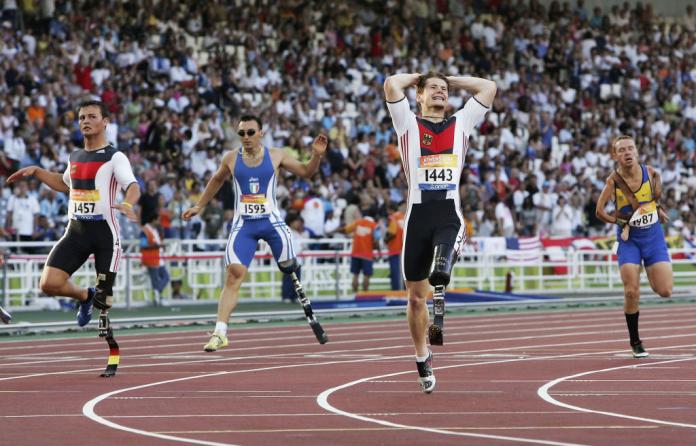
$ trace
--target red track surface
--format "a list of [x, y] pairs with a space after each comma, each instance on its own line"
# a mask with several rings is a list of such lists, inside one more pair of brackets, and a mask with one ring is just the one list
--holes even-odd
[[32, 340], [0, 343], [0, 437], [3, 446], [99, 444], [136, 445], [192, 444], [281, 445], [514, 445], [518, 444], [651, 445], [696, 445], [696, 307], [692, 305], [645, 307], [641, 315], [641, 334], [652, 357], [638, 361], [629, 356], [624, 319], [620, 309], [522, 313], [446, 318], [445, 346], [434, 348], [437, 388], [431, 396], [420, 393], [405, 321], [339, 324], [324, 323], [331, 342], [321, 347], [307, 326], [258, 327], [230, 332], [231, 347], [209, 355], [201, 351], [207, 336], [203, 331], [130, 336], [125, 332], [115, 334], [121, 346], [121, 364], [115, 379], [98, 378], [106, 363], [107, 343], [99, 339]]

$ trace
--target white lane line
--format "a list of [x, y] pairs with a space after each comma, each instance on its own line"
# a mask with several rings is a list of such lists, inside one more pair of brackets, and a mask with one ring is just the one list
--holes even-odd
[[[240, 356], [218, 359], [191, 361], [181, 361], [158, 363], [150, 363], [127, 365], [121, 364], [118, 371], [152, 367], [191, 364], [233, 362], [246, 361], [252, 359], [264, 359], [282, 357], [287, 357], [289, 354], [277, 354], [275, 355]], [[502, 351], [557, 347], [565, 347], [577, 345], [593, 345], [626, 341], [622, 338], [621, 340], [617, 339], [549, 344], [540, 346], [535, 344], [522, 346], [511, 346], [492, 349], [475, 350], [461, 353], [468, 353]], [[557, 338], [577, 336], [582, 333], [573, 333], [557, 334], [553, 333], [546, 335], [516, 336], [507, 338], [491, 339], [480, 339], [465, 341], [449, 341], [447, 345], [456, 345], [486, 343], [494, 341], [512, 341], [535, 340], [546, 338]], [[77, 369], [61, 371], [37, 373], [0, 377], [0, 381], [32, 378], [39, 377], [103, 371], [103, 367], [97, 368]], [[341, 350], [334, 350], [334, 352], [347, 352], [380, 351], [408, 348], [408, 344], [383, 346], [359, 349]], [[696, 336], [696, 332], [693, 333], [652, 337], [652, 339], [671, 339]], [[609, 334], [618, 332], [625, 333], [625, 329], [588, 332], [583, 332], [582, 335], [595, 334]], [[248, 347], [234, 350], [236, 355], [241, 351], [251, 350], [256, 351], [270, 347]], [[394, 337], [392, 338], [379, 338], [371, 340], [375, 342], [393, 340], [403, 341], [403, 337]], [[332, 345], [343, 344], [364, 343], [364, 339], [356, 341], [346, 341], [332, 342]], [[314, 343], [293, 345], [296, 347], [304, 347], [317, 345]], [[394, 356], [391, 358], [412, 358], [411, 354], [401, 356]], [[601, 353], [590, 352], [581, 354], [588, 356]], [[561, 356], [548, 356], [552, 359], [561, 358]], [[132, 355], [131, 357], [138, 357], [143, 355]], [[613, 355], [618, 351], [611, 351]], [[304, 356], [310, 353], [305, 351]]]
[[[408, 371], [400, 372], [362, 378], [323, 391], [317, 398], [317, 404], [329, 412], [358, 420], [390, 427], [399, 427], [403, 429], [409, 429], [442, 434], [514, 441], [537, 444], [562, 445], [570, 445], [571, 443], [556, 442], [544, 440], [512, 437], [505, 437], [493, 435], [479, 434], [468, 432], [457, 432], [448, 430], [429, 428], [418, 426], [395, 423], [380, 419], [363, 416], [336, 408], [328, 402], [329, 396], [338, 391], [363, 383], [406, 374], [413, 374], [412, 370]], [[515, 362], [523, 362], [563, 358], [573, 358], [592, 355], [596, 353], [575, 353], [573, 354], [511, 359], [474, 363], [459, 364], [437, 367], [434, 368], [437, 370], [482, 365], [497, 364]], [[675, 346], [665, 347], [661, 349], [693, 347], [693, 345], [685, 346]], [[600, 354], [610, 354], [615, 352], [610, 351], [608, 352], [596, 352]]]
[[[335, 417], [338, 415], [331, 413], [322, 412], [320, 413], [259, 413], [225, 414], [216, 413], [210, 414], [204, 414], [198, 413], [194, 414], [128, 415], [117, 415], [103, 416], [107, 419], [137, 419], [160, 418], [233, 418], [280, 417]], [[392, 412], [370, 413], [362, 413], [359, 415], [372, 416], [422, 416], [445, 415], [474, 415], [478, 416], [485, 415], [497, 416], [504, 415], [535, 415], [558, 414], [568, 414], [575, 415], [575, 411], [517, 411], [513, 412], [503, 411], [498, 412], [494, 411], [454, 411], [452, 412]], [[0, 418], [44, 418], [67, 417], [83, 417], [83, 413], [69, 414], [58, 414], [53, 413], [47, 414], [5, 415], [0, 415]], [[682, 408], [665, 408], [665, 410], [670, 409], [684, 409]]]
[[224, 443], [212, 442], [190, 438], [173, 436], [129, 427], [115, 423], [95, 413], [94, 408], [100, 402], [106, 399], [122, 393], [167, 384], [198, 379], [214, 377], [225, 375], [265, 371], [281, 369], [341, 364], [370, 361], [375, 361], [380, 359], [364, 359], [362, 360], [336, 361], [329, 361], [321, 363], [297, 364], [258, 368], [252, 369], [229, 371], [225, 371], [161, 381], [125, 388], [115, 390], [98, 396], [87, 402], [83, 407], [82, 411], [84, 415], [95, 422], [117, 430], [133, 433], [133, 434], [180, 442], [187, 442], [197, 444], [212, 446], [234, 446]]
[[[118, 424], [96, 414], [94, 409], [99, 402], [122, 393], [172, 383], [232, 374], [246, 373], [291, 368], [307, 367], [364, 362], [369, 362], [396, 359], [394, 357], [358, 359], [343, 361], [328, 361], [320, 363], [293, 364], [242, 370], [226, 371], [167, 380], [120, 389], [100, 395], [87, 402], [83, 407], [83, 414], [94, 421], [111, 428], [140, 435], [175, 441], [215, 446], [219, 446], [223, 444], [157, 433], [129, 427]], [[485, 434], [463, 433], [457, 431], [454, 435], [472, 436], [487, 438], [509, 439], [513, 441], [532, 442], [538, 444], [545, 444], [559, 446], [579, 446], [576, 444], [569, 443], [547, 442], [542, 440], [526, 441], [515, 437], [489, 436]], [[473, 365], [492, 364], [521, 361], [525, 359], [508, 359], [499, 361], [493, 361], [476, 364], [467, 364], [441, 367], [441, 368], [460, 367]], [[393, 375], [412, 373], [412, 371], [400, 372]], [[588, 355], [586, 353], [570, 355], [575, 356]], [[446, 434], [452, 431], [441, 431]], [[405, 427], [410, 430], [414, 427]]]
[[[538, 339], [550, 337], [563, 337], [610, 333], [625, 332], [624, 328], [619, 329], [561, 333], [553, 332], [556, 327], [543, 327], [543, 328], [482, 331], [476, 331], [476, 334], [481, 336], [489, 334], [498, 335], [502, 333], [535, 333], [552, 331], [552, 334], [544, 335], [517, 336], [497, 339], [497, 341], [532, 339]], [[668, 327], [653, 328], [652, 331], [672, 331], [682, 329], [695, 329], [696, 325], [676, 326], [672, 325]], [[256, 351], [262, 349], [277, 349], [278, 345], [272, 345], [237, 348], [235, 352], [251, 350]], [[591, 325], [576, 325], [564, 327], [564, 329], [582, 329], [603, 327], [607, 324], [593, 324]], [[13, 366], [50, 363], [55, 361], [30, 361], [18, 363], [2, 364], [4, 366]], [[364, 339], [342, 341], [332, 341], [331, 345], [342, 345], [364, 343]], [[472, 340], [448, 342], [448, 344], [453, 345], [465, 343], [490, 342], [490, 338]], [[197, 343], [171, 344], [160, 345], [159, 348], [168, 348], [190, 346], [199, 346], [198, 342]], [[370, 342], [404, 340], [401, 336], [394, 337], [370, 338]], [[471, 334], [470, 327], [460, 332], [449, 330], [447, 336], [465, 335]], [[145, 354], [129, 355], [129, 358], [150, 358], [152, 353]], [[99, 360], [99, 358], [68, 359], [64, 362], [76, 361]], [[139, 347], [129, 347], [129, 351], [145, 349], [151, 349], [151, 346], [143, 346]], [[198, 361], [180, 361], [181, 364], [196, 362], [212, 362], [204, 360]], [[292, 347], [303, 347], [315, 344], [296, 344]], [[691, 333], [677, 336], [696, 336], [696, 331]], [[75, 350], [69, 353], [86, 353], [85, 351]], [[374, 336], [377, 332], [371, 330], [370, 335]], [[191, 352], [181, 351], [180, 356]], [[336, 351], [331, 352], [324, 352], [324, 355], [335, 353]], [[393, 331], [382, 331], [381, 333], [393, 333]], [[533, 346], [529, 349], [545, 348]], [[306, 336], [298, 336], [298, 338], [306, 339]], [[278, 340], [278, 338], [270, 338], [266, 340]], [[95, 349], [94, 351], [103, 351], [103, 349]]]
[[[174, 431], [159, 431], [159, 433], [174, 434], [224, 434], [267, 433], [287, 433], [328, 432], [359, 432], [382, 431], [394, 431], [403, 429], [396, 427], [368, 427], [348, 428], [342, 427], [332, 428], [328, 427], [326, 428], [297, 428], [275, 429], [236, 429], [214, 430], [196, 430]], [[655, 429], [660, 426], [643, 426], [601, 425], [580, 425], [576, 426], [530, 426], [508, 427], [501, 426], [485, 427], [477, 426], [455, 427], [439, 427], [434, 429], [453, 431], [464, 430], [532, 430], [584, 429], [586, 430], [599, 429]]]
[[584, 372], [555, 379], [538, 388], [537, 395], [545, 401], [551, 404], [568, 409], [587, 413], [598, 414], [615, 417], [651, 423], [681, 427], [696, 428], [696, 424], [682, 423], [651, 418], [633, 416], [614, 412], [595, 410], [565, 403], [557, 400], [549, 394], [549, 389], [564, 381], [570, 380], [589, 375], [630, 368], [635, 368], [644, 367], [648, 365], [676, 363], [695, 360], [696, 358], [684, 358], [653, 363], [639, 364], [594, 370]]
[[[278, 339], [276, 335], [287, 334], [297, 334], [289, 338], [305, 338], [305, 330], [303, 326], [290, 330], [267, 330], [250, 333], [248, 328], [240, 330], [235, 330], [235, 339], [243, 342], [247, 336], [257, 341], [274, 341]], [[496, 323], [486, 323], [477, 319], [473, 325], [470, 318], [453, 316], [449, 326], [464, 329], [466, 334], [481, 328], [511, 327], [509, 322], [501, 322], [507, 315], [502, 315], [486, 319]], [[539, 315], [532, 317], [524, 317], [514, 323], [515, 328], [523, 327], [529, 325], [538, 325], [536, 320], [540, 319], [545, 322], [545, 330], [550, 329], [549, 324], [554, 323], [567, 324], [567, 315], [558, 315], [552, 313], [547, 316]], [[148, 338], [148, 342], [171, 341], [194, 339], [201, 339], [205, 332], [188, 332], [184, 335], [154, 337]], [[617, 319], [609, 314], [604, 314], [599, 317], [588, 314], [589, 318], [573, 318], [574, 323], [586, 321], [594, 322], [594, 325], [582, 325], [582, 327], [603, 327], [607, 324], [595, 324], [599, 322], [610, 322]], [[142, 334], [129, 334], [124, 332], [119, 338], [119, 344], [122, 337], [124, 346], [134, 342], [137, 346], [129, 347], [129, 350], [147, 348], [142, 346]], [[354, 327], [374, 328], [374, 323], [346, 326], [345, 322], [331, 327], [331, 333], [347, 331], [346, 335], [355, 335]], [[657, 316], [652, 311], [651, 318], [641, 322], [641, 326], [648, 327], [652, 324], [660, 324], [662, 316], [669, 319], [670, 324], [675, 322], [671, 313]], [[93, 341], [87, 341], [83, 338], [60, 338], [60, 340], [69, 339], [73, 343], [57, 345], [74, 348], [75, 340], [80, 339], [80, 346], [101, 346], [103, 342]], [[47, 354], [60, 354], [94, 352], [98, 352], [102, 349], [96, 348], [89, 350], [82, 349], [76, 350], [52, 351]], [[37, 345], [32, 345], [32, 350], [39, 348], [48, 348], [56, 346], [53, 339], [43, 341]], [[380, 326], [403, 326], [403, 320], [379, 322]], [[163, 345], [171, 347], [181, 347], [198, 345], [200, 341], [195, 342]], [[28, 346], [16, 346], [4, 348], [0, 342], [0, 351], [26, 349]], [[48, 353], [28, 353], [20, 356], [27, 358], [36, 355], [44, 355]], [[576, 325], [565, 325], [554, 328], [563, 329], [576, 329]], [[381, 333], [392, 333], [393, 330], [370, 331], [370, 335]], [[258, 335], [272, 335], [275, 337], [258, 339]], [[679, 312], [678, 316], [686, 316], [685, 312]], [[7, 341], [11, 342], [28, 342], [26, 341]], [[139, 339], [128, 339], [136, 336]], [[559, 320], [554, 320], [557, 315]]]

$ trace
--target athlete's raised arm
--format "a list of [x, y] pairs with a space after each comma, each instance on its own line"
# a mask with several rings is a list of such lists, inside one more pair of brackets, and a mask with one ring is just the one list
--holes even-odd
[[451, 88], [463, 89], [472, 95], [484, 106], [490, 108], [492, 105], [497, 91], [497, 87], [495, 82], [487, 79], [468, 76], [448, 76], [447, 79]]
[[218, 169], [208, 182], [201, 196], [196, 204], [182, 213], [182, 218], [187, 221], [202, 211], [204, 207], [208, 204], [217, 193], [227, 179], [231, 177], [232, 173], [230, 167], [238, 151], [229, 151], [223, 155], [222, 161]]
[[37, 166], [28, 166], [17, 171], [7, 178], [6, 184], [11, 184], [19, 179], [35, 176], [40, 181], [48, 186], [55, 191], [67, 193], [69, 189], [68, 185], [63, 181], [64, 174], [52, 172]]
[[386, 101], [391, 102], [395, 102], [399, 101], [405, 97], [404, 91], [406, 88], [416, 86], [417, 82], [421, 75], [420, 73], [404, 73], [400, 74], [396, 74], [388, 77], [384, 83], [384, 88]]
[[294, 174], [306, 178], [310, 178], [319, 168], [321, 160], [325, 153], [328, 145], [328, 137], [323, 134], [319, 134], [314, 140], [312, 144], [312, 155], [309, 161], [303, 164], [296, 159], [288, 152], [284, 150], [279, 166], [284, 168]]

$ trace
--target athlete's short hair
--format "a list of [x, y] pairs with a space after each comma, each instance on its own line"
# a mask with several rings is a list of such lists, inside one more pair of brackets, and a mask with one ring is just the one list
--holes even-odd
[[101, 101], [95, 100], [87, 100], [80, 103], [76, 109], [76, 113], [79, 118], [79, 113], [80, 109], [87, 107], [94, 106], [99, 108], [102, 116], [102, 118], [109, 118], [109, 110], [105, 103]]
[[446, 75], [440, 72], [431, 71], [419, 77], [416, 85], [418, 93], [422, 93], [425, 87], [427, 80], [431, 78], [438, 78], [443, 80], [446, 84], [449, 92], [450, 85]]
[[616, 151], [616, 147], [617, 143], [623, 140], [627, 140], [629, 139], [634, 141], [635, 144], [635, 140], [632, 135], [622, 134], [614, 139], [611, 145], [610, 150], [610, 154], [614, 154]]
[[260, 131], [262, 128], [262, 122], [258, 116], [253, 115], [247, 114], [249, 115], [244, 115], [240, 117], [240, 122], [255, 121], [257, 124]]

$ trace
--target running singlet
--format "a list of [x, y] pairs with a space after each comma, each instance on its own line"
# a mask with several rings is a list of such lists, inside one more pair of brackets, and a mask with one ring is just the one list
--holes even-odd
[[411, 110], [408, 101], [405, 97], [399, 101], [387, 104], [398, 138], [398, 146], [408, 184], [408, 199], [409, 205], [447, 199], [454, 199], [459, 210], [459, 182], [468, 146], [468, 138], [474, 127], [481, 122], [488, 109], [472, 97], [467, 102], [463, 108], [447, 119], [436, 124], [418, 117]]
[[628, 225], [633, 227], [646, 228], [658, 222], [658, 216], [656, 204], [654, 200], [652, 188], [650, 181], [648, 169], [645, 165], [641, 165], [642, 175], [642, 182], [639, 188], [633, 192], [640, 205], [637, 211], [634, 213], [631, 204], [618, 185], [615, 185], [616, 208], [619, 209], [619, 215], [632, 215]]
[[260, 166], [250, 167], [245, 164], [240, 149], [235, 165], [233, 176], [236, 213], [246, 220], [251, 219], [269, 218], [272, 213], [276, 210], [277, 206], [275, 195], [277, 181], [269, 150], [264, 148], [264, 156]]
[[119, 185], [124, 192], [131, 183], [137, 182], [127, 156], [109, 144], [101, 149], [90, 151], [82, 149], [71, 153], [67, 169], [63, 175], [63, 180], [70, 189], [68, 215], [70, 219], [81, 221], [99, 221], [106, 220], [109, 225], [116, 225], [116, 210], [112, 208], [115, 203]]

